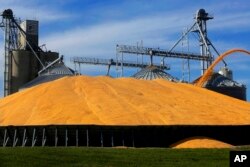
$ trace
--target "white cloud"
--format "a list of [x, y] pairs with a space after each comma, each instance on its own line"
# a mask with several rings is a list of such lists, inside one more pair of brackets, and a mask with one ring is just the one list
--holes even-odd
[[[170, 34], [178, 32], [184, 25], [189, 24], [186, 18], [179, 19], [179, 17], [169, 15], [169, 17], [152, 17], [138, 18], [133, 20], [129, 20], [118, 22], [113, 22], [96, 25], [90, 27], [84, 28], [78, 27], [64, 32], [60, 32], [52, 35], [48, 37], [44, 37], [41, 39], [42, 43], [46, 43], [49, 49], [60, 51], [62, 54], [71, 55], [95, 55], [106, 56], [110, 57], [110, 54], [115, 54], [115, 45], [123, 43], [129, 44], [134, 43], [142, 39], [149, 45], [157, 43], [162, 46], [167, 45], [169, 40], [166, 34]], [[171, 23], [175, 22], [175, 24]]]
[[211, 23], [211, 25], [209, 25], [209, 29], [213, 30], [224, 29], [229, 29], [232, 31], [239, 31], [248, 30], [250, 27], [249, 16], [250, 18], [250, 12], [242, 12], [238, 11], [240, 12], [235, 13], [237, 12], [227, 13], [221, 14], [215, 17], [215, 18]]
[[1, 0], [0, 3], [1, 4], [0, 8], [0, 12], [2, 12], [6, 9], [12, 9], [13, 13], [16, 18], [27, 19], [33, 19], [38, 20], [44, 23], [66, 19], [69, 19], [73, 15], [66, 12], [55, 8], [50, 7], [50, 5], [42, 5], [35, 3], [37, 1], [26, 0], [28, 1], [15, 0], [11, 0], [5, 1], [7, 0]]
[[[151, 17], [139, 18], [117, 22], [112, 22], [99, 24], [88, 27], [84, 26], [70, 29], [66, 31], [57, 33], [47, 37], [42, 37], [42, 43], [46, 43], [48, 48], [59, 51], [63, 54], [71, 56], [72, 55], [76, 55], [83, 56], [88, 55], [99, 56], [97, 55], [110, 57], [110, 54], [115, 54], [115, 45], [118, 43], [134, 44], [142, 39], [143, 39], [146, 44], [155, 47], [161, 47], [166, 48], [171, 47], [174, 42], [178, 39], [179, 35], [185, 26], [193, 24], [192, 18], [184, 12], [176, 15], [176, 11], [169, 13], [164, 13]], [[219, 28], [223, 29], [224, 28], [233, 29], [237, 26], [245, 29], [249, 27], [250, 23], [247, 21], [250, 16], [249, 12], [245, 13], [231, 14], [226, 14], [216, 19], [218, 20], [207, 27], [212, 30], [215, 30]], [[215, 45], [217, 49], [224, 51], [235, 46], [235, 43], [228, 44], [227, 41], [217, 41]], [[174, 34], [176, 35], [175, 39], [171, 38]], [[237, 46], [243, 46], [240, 42]], [[168, 17], [161, 17], [166, 15]]]

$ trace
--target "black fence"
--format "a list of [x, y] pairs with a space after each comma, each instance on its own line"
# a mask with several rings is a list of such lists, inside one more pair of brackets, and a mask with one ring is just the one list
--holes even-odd
[[129, 147], [167, 147], [176, 142], [189, 137], [202, 136], [213, 138], [233, 145], [250, 145], [250, 135], [247, 133], [250, 132], [250, 125], [230, 126], [213, 126], [201, 125], [203, 126], [195, 125], [180, 125], [158, 126], [108, 126], [86, 125], [51, 125], [49, 126], [12, 126], [0, 127], [0, 146], [7, 147], [24, 146], [75, 146], [108, 147], [124, 146]]

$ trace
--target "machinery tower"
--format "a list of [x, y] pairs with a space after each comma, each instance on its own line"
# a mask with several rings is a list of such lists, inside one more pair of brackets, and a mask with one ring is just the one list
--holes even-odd
[[206, 60], [202, 60], [201, 63], [201, 75], [203, 75], [206, 70], [212, 63], [213, 57], [210, 51], [210, 43], [207, 37], [207, 28], [206, 21], [214, 18], [208, 14], [204, 9], [199, 9], [197, 12], [195, 17], [197, 26], [198, 36], [199, 34], [200, 49], [201, 55], [209, 57], [211, 57], [211, 59], [207, 61]]
[[2, 14], [2, 23], [1, 27], [5, 28], [4, 29], [4, 56], [5, 60], [4, 67], [4, 96], [6, 96], [10, 94], [11, 90], [11, 75], [12, 63], [11, 58], [12, 54], [11, 51], [18, 48], [17, 33], [18, 30], [12, 20], [13, 18], [13, 13], [11, 9], [6, 9]]
[[13, 13], [11, 9], [5, 9], [1, 15], [2, 17], [2, 22], [0, 23], [0, 27], [3, 27], [4, 33], [4, 56], [5, 60], [4, 69], [4, 96], [6, 96], [16, 92], [25, 84], [37, 77], [39, 75], [39, 71], [46, 69], [49, 64], [58, 58], [59, 54], [55, 52], [44, 52], [38, 45], [38, 21], [32, 20], [27, 20], [22, 23], [14, 18]]

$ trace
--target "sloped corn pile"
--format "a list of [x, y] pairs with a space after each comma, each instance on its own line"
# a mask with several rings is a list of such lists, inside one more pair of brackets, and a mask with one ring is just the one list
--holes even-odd
[[211, 138], [203, 137], [191, 137], [193, 138], [188, 138], [180, 141], [176, 143], [169, 147], [174, 148], [229, 148], [233, 147], [232, 145], [216, 140]]
[[155, 80], [151, 81], [128, 78], [124, 78], [114, 79], [106, 77], [73, 76], [75, 77], [67, 77], [48, 83], [37, 86], [9, 96], [0, 100], [0, 126], [15, 125], [39, 125], [62, 124], [84, 124], [107, 125], [237, 125], [250, 124], [250, 103], [242, 101], [191, 85], [182, 83], [174, 83], [164, 80]]

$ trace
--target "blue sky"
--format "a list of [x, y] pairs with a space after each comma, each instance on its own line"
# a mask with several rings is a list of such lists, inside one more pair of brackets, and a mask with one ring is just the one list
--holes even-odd
[[[122, 44], [135, 45], [142, 40], [145, 47], [159, 47], [163, 49], [170, 49], [179, 38], [183, 30], [191, 26], [194, 22], [193, 17], [198, 9], [203, 8], [215, 18], [208, 22], [208, 36], [220, 53], [232, 48], [242, 48], [250, 51], [250, 45], [249, 41], [250, 37], [250, 1], [240, 0], [209, 0], [211, 1], [203, 0], [196, 1], [184, 0], [97, 0], [52, 0], [48, 1], [42, 0], [0, 0], [0, 12], [8, 8], [12, 9], [16, 17], [23, 19], [36, 19], [40, 21], [39, 44], [46, 44], [47, 49], [58, 52], [65, 57], [65, 61], [68, 66], [75, 67], [69, 62], [70, 57], [79, 56], [105, 58], [115, 58], [116, 54], [115, 48], [116, 44]], [[241, 54], [235, 54], [225, 59], [230, 67], [233, 71], [235, 80], [248, 86], [248, 100], [250, 100], [250, 56], [246, 56]], [[182, 60], [171, 59], [167, 59], [167, 63], [171, 66], [170, 74], [179, 78], [182, 78], [181, 66], [182, 68]], [[102, 75], [106, 74], [106, 67], [88, 66], [82, 66], [81, 71], [83, 74], [94, 75]], [[1, 87], [0, 96], [3, 96], [3, 32], [1, 29], [0, 36], [0, 75], [0, 85]], [[199, 66], [199, 62], [191, 62], [191, 79], [194, 79], [200, 75]], [[199, 53], [198, 43], [193, 35], [189, 35], [190, 51]], [[126, 69], [125, 75], [129, 76], [138, 70], [136, 69]], [[128, 55], [125, 59], [136, 59], [136, 56]], [[113, 76], [117, 75], [114, 67], [110, 72]], [[183, 49], [179, 45], [175, 51]]]

